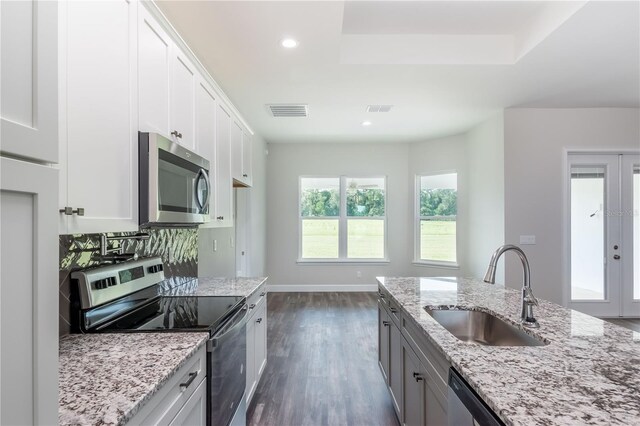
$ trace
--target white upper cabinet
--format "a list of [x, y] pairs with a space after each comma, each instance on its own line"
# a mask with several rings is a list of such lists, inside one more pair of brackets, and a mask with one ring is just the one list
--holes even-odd
[[172, 56], [172, 73], [170, 82], [171, 89], [170, 102], [171, 106], [170, 115], [170, 134], [173, 141], [178, 143], [188, 149], [196, 152], [195, 135], [195, 104], [196, 74], [195, 67], [177, 47], [175, 47]]
[[209, 176], [211, 185], [210, 192], [210, 208], [211, 221], [215, 223], [215, 211], [217, 192], [216, 159], [215, 161], [216, 145], [216, 99], [206, 82], [200, 80], [197, 85], [196, 90], [196, 123], [195, 140], [198, 147], [199, 154], [210, 161], [209, 172]]
[[232, 207], [232, 198], [233, 194], [232, 189], [231, 162], [231, 137], [232, 121], [230, 115], [222, 104], [218, 104], [218, 108], [216, 116], [216, 175], [217, 183], [216, 188], [215, 219], [214, 223], [221, 227], [233, 226]]
[[232, 158], [232, 174], [234, 187], [250, 187], [252, 182], [251, 179], [251, 137], [249, 133], [239, 122], [234, 120], [232, 128], [231, 146]]
[[173, 42], [157, 22], [141, 4], [139, 8], [138, 39], [138, 56], [139, 130], [143, 132], [151, 132], [158, 133], [166, 137], [170, 137], [169, 120], [169, 95], [171, 60]]
[[0, 150], [5, 153], [45, 162], [58, 163], [58, 60], [57, 56], [58, 48], [58, 2], [2, 1], [0, 5], [0, 37], [1, 41], [0, 58], [1, 93], [0, 132], [2, 143]]
[[252, 137], [250, 133], [245, 129], [242, 135], [242, 161], [243, 173], [242, 171], [243, 182], [248, 186], [252, 186]]
[[[96, 233], [138, 231], [138, 131], [158, 133], [209, 159], [211, 187], [210, 208], [212, 219], [208, 226], [233, 227], [233, 206], [232, 145], [238, 185], [247, 186], [250, 181], [250, 155], [248, 131], [233, 115], [234, 107], [220, 102], [219, 89], [152, 2], [113, 0], [114, 1], [40, 2], [36, 7], [26, 2], [2, 2], [2, 58], [10, 54], [24, 63], [19, 67], [10, 60], [2, 62], [2, 149], [20, 156], [60, 162], [59, 208], [59, 229], [61, 233]], [[55, 50], [57, 40], [59, 47], [59, 78], [53, 80], [51, 92], [40, 74], [57, 77]], [[59, 154], [46, 151], [59, 138]], [[40, 112], [52, 107], [53, 123]], [[53, 43], [43, 39], [42, 34], [48, 34]], [[4, 143], [18, 140], [24, 145]], [[42, 53], [39, 43], [48, 48]], [[23, 49], [32, 48], [33, 52], [27, 54]], [[46, 18], [53, 12], [50, 24]], [[59, 101], [55, 96], [59, 85]], [[36, 152], [32, 147], [44, 148]], [[37, 37], [36, 43], [28, 37]]]
[[242, 129], [241, 124], [234, 120], [233, 121], [231, 133], [231, 146], [232, 176], [234, 180], [234, 185], [237, 182], [242, 182], [242, 173], [243, 169], [242, 164]]
[[[67, 129], [61, 133], [61, 177], [60, 208], [70, 207], [76, 212], [69, 215], [61, 213], [61, 233], [83, 233], [121, 231], [134, 231], [138, 229], [138, 178], [137, 167], [138, 145], [136, 66], [137, 62], [137, 6], [135, 2], [119, 0], [95, 2], [61, 2], [61, 25], [66, 25], [65, 38], [61, 43], [62, 64], [66, 64], [65, 77], [61, 84], [66, 84], [66, 90], [61, 92], [61, 126]], [[84, 214], [78, 211], [84, 208]]]

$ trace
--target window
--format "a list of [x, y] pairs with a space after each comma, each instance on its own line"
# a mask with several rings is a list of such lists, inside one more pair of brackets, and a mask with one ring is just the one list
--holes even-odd
[[370, 261], [386, 259], [386, 246], [385, 242], [386, 228], [386, 179], [382, 177], [367, 177], [361, 178], [341, 176], [342, 177], [300, 177], [300, 259], [305, 260]]
[[455, 266], [457, 264], [456, 245], [457, 190], [457, 172], [417, 176], [416, 188], [417, 220], [416, 254], [417, 262], [421, 262]]

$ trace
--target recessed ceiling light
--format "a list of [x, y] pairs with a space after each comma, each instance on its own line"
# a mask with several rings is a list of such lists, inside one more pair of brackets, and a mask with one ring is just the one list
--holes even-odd
[[372, 125], [371, 124], [373, 123], [370, 121], [364, 121], [360, 124], [365, 127]]
[[281, 40], [281, 43], [282, 47], [290, 49], [298, 46], [298, 41], [292, 38], [285, 38]]

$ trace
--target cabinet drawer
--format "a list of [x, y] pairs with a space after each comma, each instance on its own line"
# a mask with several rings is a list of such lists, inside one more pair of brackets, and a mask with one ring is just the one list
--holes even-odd
[[[141, 409], [130, 421], [127, 425], [144, 425], [169, 424], [175, 417], [206, 377], [206, 346], [203, 346], [186, 364], [177, 371], [174, 375]], [[182, 385], [188, 383], [187, 386]]]
[[[251, 310], [249, 316], [256, 312], [260, 304], [266, 300], [267, 293], [265, 283], [261, 284], [247, 299], [247, 304]], [[252, 304], [254, 307], [252, 308]]]
[[389, 316], [398, 328], [402, 328], [402, 310], [400, 307], [391, 297], [385, 290], [379, 287], [378, 295], [380, 300], [387, 311]]

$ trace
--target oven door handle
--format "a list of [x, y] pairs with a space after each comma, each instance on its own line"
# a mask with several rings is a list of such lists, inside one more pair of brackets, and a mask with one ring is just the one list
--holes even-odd
[[243, 327], [246, 325], [248, 318], [248, 308], [246, 304], [228, 321], [228, 324], [234, 324], [229, 328], [224, 327], [222, 331], [221, 329], [221, 334], [217, 334], [210, 338], [207, 343], [207, 350], [210, 352], [222, 343], [232, 334], [238, 329]]

